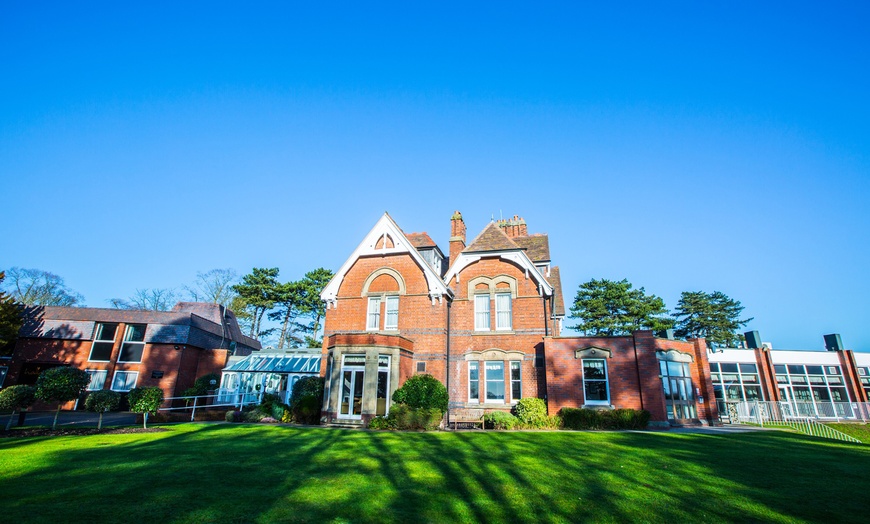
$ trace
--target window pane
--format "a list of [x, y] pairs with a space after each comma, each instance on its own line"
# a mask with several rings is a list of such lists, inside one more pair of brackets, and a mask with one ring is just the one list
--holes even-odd
[[744, 387], [746, 398], [746, 400], [752, 401], [757, 400], [761, 400], [761, 391], [759, 386], [746, 386]]
[[677, 377], [682, 376], [682, 367], [679, 362], [667, 361], [668, 372], [669, 376], [673, 377]]
[[378, 330], [380, 326], [380, 297], [370, 297], [368, 302], [367, 329], [370, 330]]
[[587, 380], [585, 383], [585, 397], [587, 401], [607, 401], [606, 381], [592, 380]]
[[489, 295], [475, 295], [475, 330], [490, 330], [490, 299]]
[[114, 341], [118, 325], [116, 324], [105, 323], [101, 323], [97, 325], [95, 336], [94, 339], [97, 340]]
[[774, 367], [775, 373], [780, 374], [785, 374], [786, 372], [786, 366], [784, 365], [774, 365]]
[[583, 360], [583, 374], [585, 379], [606, 379], [605, 368], [604, 360]]
[[710, 370], [713, 372], [718, 372], [720, 371], [719, 364], [717, 363], [710, 363]]
[[144, 343], [129, 342], [125, 342], [122, 347], [119, 358], [119, 362], [141, 362], [144, 347]]
[[827, 374], [830, 375], [841, 375], [840, 367], [838, 366], [829, 366], [825, 368]]
[[807, 374], [812, 375], [820, 375], [824, 374], [823, 371], [822, 366], [818, 366], [812, 365], [814, 366], [806, 366], [806, 368]]
[[505, 396], [504, 369], [504, 363], [497, 361], [489, 361], [485, 363], [486, 375], [486, 400], [504, 400]]
[[107, 376], [107, 370], [86, 370], [89, 376], [90, 381], [87, 387], [87, 391], [94, 391], [103, 389], [104, 384]]
[[743, 373], [757, 373], [757, 366], [756, 364], [746, 363], [743, 363], [739, 364], [740, 371]]
[[476, 362], [469, 362], [469, 378], [472, 380], [478, 380], [479, 378], [479, 374], [478, 363]]
[[91, 353], [89, 359], [91, 361], [108, 361], [110, 360], [114, 343], [112, 342], [93, 342]]
[[735, 373], [739, 372], [738, 371], [738, 367], [736, 363], [721, 363], [720, 366], [722, 372]]
[[469, 362], [469, 401], [474, 402], [478, 402], [480, 397], [479, 390], [479, 371], [478, 362]]
[[344, 365], [350, 365], [361, 366], [365, 365], [365, 355], [344, 355]]
[[803, 365], [787, 365], [788, 370], [789, 374], [804, 374], [805, 370]]
[[398, 325], [398, 315], [399, 297], [395, 296], [386, 297], [386, 310], [385, 329], [397, 329]]
[[511, 295], [507, 293], [505, 294], [496, 294], [496, 301], [497, 323], [497, 329], [511, 329], [512, 325], [511, 320]]
[[134, 372], [128, 372], [120, 371], [115, 373], [113, 382], [112, 389], [116, 391], [128, 391], [134, 387], [138, 373]]
[[744, 383], [758, 383], [758, 375], [742, 375], [742, 379]]
[[847, 393], [845, 388], [841, 387], [830, 387], [831, 400], [837, 402], [848, 402], [849, 400]]
[[124, 341], [139, 342], [144, 341], [146, 325], [135, 324], [127, 325]]
[[511, 391], [511, 396], [512, 400], [518, 400], [522, 398], [521, 369], [521, 362], [515, 361], [510, 363]]

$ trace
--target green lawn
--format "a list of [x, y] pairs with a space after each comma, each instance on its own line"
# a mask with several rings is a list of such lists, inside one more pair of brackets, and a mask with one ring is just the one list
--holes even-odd
[[827, 425], [846, 434], [856, 438], [866, 444], [870, 444], [870, 424], [862, 423], [827, 423]]
[[774, 431], [722, 436], [663, 433], [531, 432], [397, 433], [298, 428], [262, 425], [184, 424], [161, 433], [0, 439], [0, 514], [4, 522], [404, 522], [615, 521], [699, 522], [704, 521], [866, 521], [870, 464], [870, 446], [825, 441], [793, 433]]

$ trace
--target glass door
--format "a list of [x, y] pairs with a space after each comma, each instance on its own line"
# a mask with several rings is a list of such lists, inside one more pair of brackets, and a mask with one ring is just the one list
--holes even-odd
[[357, 419], [361, 418], [363, 388], [365, 372], [365, 355], [345, 355], [343, 358], [341, 380], [342, 381], [339, 417]]

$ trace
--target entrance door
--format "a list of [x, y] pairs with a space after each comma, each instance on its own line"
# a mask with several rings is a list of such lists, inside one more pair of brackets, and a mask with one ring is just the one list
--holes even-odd
[[345, 355], [343, 358], [342, 366], [341, 383], [342, 381], [339, 415], [340, 418], [348, 418], [357, 419], [361, 418], [363, 389], [365, 374], [365, 355]]

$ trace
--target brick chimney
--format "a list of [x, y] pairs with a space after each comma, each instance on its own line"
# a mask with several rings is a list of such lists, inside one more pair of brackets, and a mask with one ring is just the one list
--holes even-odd
[[451, 218], [451, 234], [449, 242], [449, 263], [452, 264], [457, 258], [459, 254], [466, 246], [466, 227], [461, 214], [459, 211], [455, 211]]
[[525, 220], [517, 215], [514, 215], [512, 219], [500, 219], [497, 224], [505, 233], [510, 238], [512, 238], [528, 236], [527, 227]]

